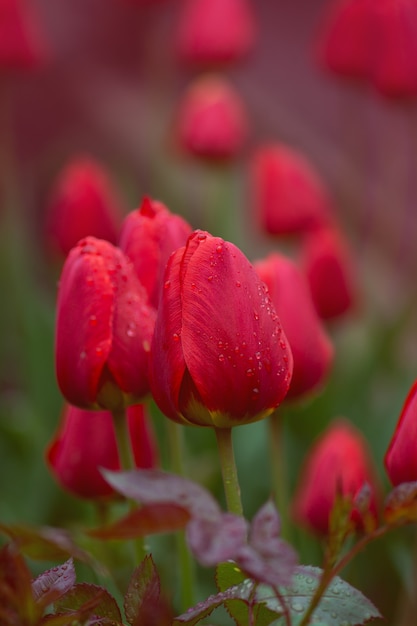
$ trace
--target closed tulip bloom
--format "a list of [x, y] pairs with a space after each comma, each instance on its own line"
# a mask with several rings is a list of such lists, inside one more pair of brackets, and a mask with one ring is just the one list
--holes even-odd
[[127, 215], [122, 225], [119, 247], [131, 260], [140, 281], [147, 291], [150, 303], [157, 308], [166, 263], [171, 253], [178, 248], [185, 245], [187, 239], [192, 230], [190, 225], [181, 217], [170, 212], [166, 206], [160, 202], [145, 197], [140, 207]]
[[338, 74], [367, 81], [384, 95], [390, 97], [415, 97], [417, 93], [417, 41], [415, 36], [417, 25], [417, 8], [415, 0], [343, 0], [334, 6], [326, 18], [319, 44], [320, 56], [324, 66]]
[[[376, 518], [377, 513], [378, 488], [373, 465], [367, 444], [361, 433], [347, 421], [339, 419], [332, 423], [319, 438], [309, 452], [301, 472], [293, 504], [293, 510], [295, 521], [319, 534], [327, 534], [329, 529], [329, 518], [334, 505], [337, 494], [354, 498], [360, 493], [364, 485], [369, 485], [371, 492], [369, 513]], [[353, 509], [351, 519], [361, 529], [361, 516], [357, 510]]]
[[45, 58], [46, 48], [45, 43], [40, 34], [35, 16], [32, 12], [32, 4], [27, 0], [1, 0], [0, 5], [0, 68], [5, 69], [30, 69], [38, 65]]
[[307, 277], [313, 301], [319, 316], [323, 319], [331, 319], [339, 317], [351, 310], [356, 303], [357, 298], [353, 264], [348, 246], [340, 231], [335, 228], [325, 228], [313, 232], [304, 238], [302, 248], [300, 264]]
[[404, 482], [412, 482], [417, 481], [417, 384], [416, 381], [411, 388], [403, 407], [397, 424], [384, 459], [386, 471], [392, 484], [396, 486]]
[[256, 33], [255, 20], [250, 3], [246, 0], [187, 0], [182, 11], [178, 28], [178, 49], [180, 57], [186, 63], [199, 66], [221, 65], [238, 61], [252, 49]]
[[[114, 491], [101, 475], [100, 467], [116, 471], [121, 469], [113, 423], [112, 414], [107, 411], [89, 411], [66, 405], [57, 431], [48, 446], [46, 452], [47, 465], [59, 484], [74, 495], [81, 498], [94, 499], [108, 497], [115, 495]], [[128, 427], [136, 467], [145, 469], [154, 467], [157, 463], [157, 452], [153, 434], [148, 418], [142, 405], [132, 405], [127, 410]]]
[[110, 176], [102, 165], [88, 157], [82, 156], [70, 161], [61, 171], [51, 191], [48, 202], [45, 227], [47, 243], [51, 252], [59, 256], [66, 256], [79, 240], [90, 235], [116, 244], [122, 217], [121, 204], [113, 187]]
[[285, 235], [302, 233], [324, 225], [330, 223], [332, 210], [331, 203], [323, 183], [312, 166], [302, 154], [287, 146], [277, 143], [260, 147], [253, 155], [250, 169], [254, 209], [257, 220], [263, 230], [271, 235]]
[[148, 393], [148, 357], [156, 312], [147, 303], [147, 294], [136, 276], [132, 263], [120, 250], [104, 240], [88, 237], [80, 242], [70, 253], [64, 265], [59, 285], [55, 344], [57, 377], [60, 388], [67, 401], [82, 408], [116, 410], [140, 400]]
[[258, 420], [270, 414], [286, 395], [292, 375], [292, 354], [278, 317], [265, 286], [248, 260], [236, 246], [202, 231], [196, 231], [189, 238], [186, 246], [173, 253], [167, 264], [164, 288], [159, 307], [152, 344], [150, 368], [152, 394], [163, 413], [179, 423], [220, 428], [227, 428]]
[[178, 143], [183, 150], [193, 155], [209, 159], [229, 159], [239, 154], [243, 148], [248, 134], [248, 123], [244, 106], [239, 96], [230, 83], [217, 75], [208, 75], [198, 79], [186, 92], [180, 105], [176, 123], [176, 132]]
[[278, 253], [271, 253], [266, 259], [256, 262], [254, 265], [261, 279], [267, 285], [270, 297], [278, 313], [293, 354], [294, 364], [293, 374], [289, 390], [286, 399], [299, 397], [313, 390], [324, 381], [332, 363], [334, 351], [332, 344], [315, 309], [307, 282], [301, 271], [292, 260]]

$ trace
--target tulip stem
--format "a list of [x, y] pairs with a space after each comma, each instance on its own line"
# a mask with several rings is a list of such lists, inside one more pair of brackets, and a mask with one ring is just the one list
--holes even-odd
[[235, 460], [233, 448], [232, 435], [232, 428], [217, 428], [215, 429], [220, 459], [223, 482], [227, 506], [229, 512], [239, 516], [243, 516], [243, 510]]
[[[194, 570], [193, 563], [184, 532], [181, 531], [176, 534], [176, 544], [181, 574], [181, 608], [184, 611], [195, 604], [195, 589]], [[167, 418], [167, 431], [169, 444], [170, 464], [172, 470], [176, 475], [184, 476], [185, 474], [183, 461], [185, 457], [184, 450], [184, 438], [183, 433], [184, 427], [177, 424], [171, 420]]]
[[[112, 410], [113, 421], [121, 468], [125, 471], [133, 470], [135, 466], [134, 458], [129, 431], [126, 411], [123, 407], [123, 409]], [[135, 556], [137, 561], [136, 565], [143, 560], [145, 553], [145, 543], [143, 537], [137, 537], [135, 540]], [[137, 504], [133, 501], [129, 501], [130, 509], [133, 510], [137, 508]]]
[[283, 420], [281, 415], [277, 410], [269, 417], [269, 431], [270, 461], [272, 468], [272, 482], [275, 500], [276, 505], [281, 519], [281, 536], [289, 541], [288, 499], [287, 488], [286, 482], [285, 459], [283, 441]]

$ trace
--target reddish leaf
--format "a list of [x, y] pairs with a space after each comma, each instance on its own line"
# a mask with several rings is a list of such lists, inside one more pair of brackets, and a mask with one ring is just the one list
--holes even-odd
[[202, 487], [192, 481], [173, 474], [167, 473], [160, 470], [135, 470], [123, 472], [114, 472], [102, 469], [102, 473], [111, 486], [117, 491], [126, 497], [134, 500], [141, 504], [154, 504], [159, 503], [174, 504], [186, 509], [192, 517], [201, 517], [205, 518], [218, 517], [220, 510], [219, 505], [210, 493]]
[[11, 544], [7, 544], [0, 550], [0, 623], [4, 626], [14, 626], [17, 624], [26, 624], [30, 615], [33, 623], [42, 615], [42, 609], [37, 605], [33, 596], [31, 582], [31, 575], [23, 558], [15, 546]]
[[76, 576], [72, 558], [65, 563], [44, 572], [33, 581], [32, 588], [34, 597], [40, 606], [45, 607], [54, 602], [69, 590], [76, 583]]
[[408, 483], [403, 483], [394, 488], [388, 495], [385, 501], [384, 512], [384, 516], [387, 523], [391, 525], [398, 525], [417, 521], [417, 482], [406, 482]]
[[219, 515], [216, 519], [193, 518], [189, 523], [187, 529], [187, 537], [188, 543], [194, 555], [202, 565], [209, 567], [234, 558], [246, 541], [247, 533], [247, 522], [241, 517], [227, 513]]
[[143, 506], [131, 512], [125, 517], [110, 525], [89, 531], [88, 534], [101, 539], [131, 539], [142, 536], [159, 533], [172, 532], [185, 527], [191, 516], [186, 509], [178, 505], [170, 503], [157, 503]]
[[160, 591], [160, 578], [152, 558], [149, 554], [135, 570], [131, 579], [125, 596], [124, 607], [127, 621], [132, 626], [171, 626], [172, 622], [172, 614], [166, 602], [161, 598]]
[[58, 614], [69, 614], [76, 623], [77, 619], [81, 621], [93, 617], [102, 619], [94, 621], [97, 625], [106, 626], [113, 624], [118, 625], [122, 623], [122, 618], [119, 609], [115, 600], [106, 589], [99, 586], [85, 583], [81, 583], [75, 585], [54, 603], [55, 612]]

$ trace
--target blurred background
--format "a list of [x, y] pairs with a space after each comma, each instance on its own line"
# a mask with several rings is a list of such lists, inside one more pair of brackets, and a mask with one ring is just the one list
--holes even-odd
[[[92, 520], [91, 505], [61, 491], [46, 468], [43, 453], [58, 423], [63, 402], [55, 380], [53, 350], [56, 286], [62, 261], [50, 257], [44, 237], [49, 196], [58, 174], [69, 159], [85, 153], [102, 163], [110, 173], [124, 214], [138, 207], [145, 193], [165, 203], [172, 211], [185, 217], [194, 228], [201, 228], [235, 242], [252, 261], [276, 249], [291, 249], [292, 240], [269, 235], [256, 223], [250, 187], [250, 158], [258, 146], [280, 141], [302, 152], [321, 176], [332, 199], [337, 222], [349, 242], [360, 300], [355, 310], [327, 325], [336, 348], [335, 364], [327, 384], [313, 398], [281, 408], [285, 417], [285, 451], [289, 493], [294, 490], [300, 465], [313, 440], [335, 416], [344, 416], [353, 422], [367, 437], [384, 490], [389, 489], [382, 462], [409, 387], [416, 377], [417, 361], [415, 316], [417, 312], [416, 272], [417, 120], [414, 99], [388, 98], [366, 82], [359, 84], [326, 71], [317, 61], [317, 37], [329, 4], [323, 0], [252, 1], [257, 36], [249, 53], [221, 70], [238, 93], [247, 111], [249, 134], [244, 146], [232, 160], [220, 164], [195, 157], [180, 149], [175, 133], [177, 109], [187, 87], [202, 71], [183, 63], [177, 53], [176, 40], [184, 0], [28, 0], [22, 8], [33, 32], [38, 54], [31, 67], [12, 66], [5, 61], [0, 69], [0, 296], [0, 521], [70, 526]], [[396, 622], [401, 601], [412, 583], [414, 531], [407, 528], [370, 547], [343, 576], [369, 596], [391, 624]], [[235, 428], [236, 454], [246, 516], [250, 518], [270, 494], [265, 423]], [[188, 471], [223, 498], [213, 433], [186, 429]], [[302, 562], [320, 565], [320, 541], [298, 528], [293, 534]], [[0, 10], [0, 51], [4, 19]], [[161, 417], [155, 413], [155, 427], [159, 432]], [[208, 582], [202, 573], [202, 595]]]

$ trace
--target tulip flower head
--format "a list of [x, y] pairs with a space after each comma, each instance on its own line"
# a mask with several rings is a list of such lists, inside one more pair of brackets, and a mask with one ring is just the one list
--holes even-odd
[[17, 68], [22, 69], [31, 69], [40, 63], [43, 59], [45, 55], [45, 46], [39, 33], [35, 17], [31, 11], [31, 3], [26, 0], [0, 0], [0, 68], [5, 69]]
[[235, 62], [246, 56], [253, 46], [255, 38], [255, 19], [248, 0], [187, 0], [182, 12], [178, 29], [178, 49], [180, 58], [188, 64], [200, 66], [215, 66]]
[[333, 319], [341, 316], [353, 308], [357, 298], [354, 277], [353, 263], [348, 246], [340, 231], [333, 228], [323, 228], [310, 233], [303, 240], [300, 264], [306, 276], [310, 287], [312, 298], [319, 316], [323, 319]]
[[[110, 497], [115, 495], [114, 489], [103, 479], [100, 469], [120, 470], [121, 466], [117, 448], [112, 416], [109, 411], [91, 411], [80, 409], [71, 405], [66, 405], [58, 429], [48, 446], [46, 452], [46, 461], [51, 472], [61, 486], [77, 497], [91, 499]], [[157, 463], [157, 455], [155, 442], [148, 418], [142, 405], [133, 405], [127, 408], [128, 428], [136, 467], [146, 469], [155, 467]]]
[[293, 261], [281, 254], [273, 253], [262, 261], [258, 261], [254, 265], [261, 279], [267, 285], [270, 297], [278, 313], [286, 335], [290, 344], [294, 362], [294, 369], [290, 387], [286, 399], [299, 397], [315, 389], [325, 379], [333, 360], [334, 349], [331, 342], [314, 307], [311, 296], [309, 287], [305, 277]]
[[289, 388], [293, 366], [291, 350], [265, 286], [248, 260], [236, 246], [202, 231], [196, 231], [190, 235], [186, 245], [172, 254], [167, 264], [164, 287], [159, 306], [151, 350], [150, 370], [151, 390], [156, 401], [163, 413], [179, 423], [220, 428], [226, 428], [255, 421], [269, 415], [284, 398]]
[[416, 381], [411, 388], [403, 407], [397, 424], [384, 459], [386, 471], [392, 484], [396, 486], [404, 482], [412, 482], [417, 481], [417, 384]]
[[248, 125], [246, 113], [244, 106], [239, 96], [230, 83], [220, 77], [213, 75], [208, 75], [200, 78], [188, 89], [180, 105], [176, 125], [176, 132], [178, 143], [184, 151], [196, 156], [211, 159], [229, 159], [239, 154], [242, 150], [248, 134]]
[[52, 252], [60, 256], [66, 256], [79, 240], [90, 235], [116, 244], [122, 214], [120, 202], [114, 189], [109, 175], [102, 165], [90, 158], [82, 156], [67, 164], [60, 173], [51, 192], [47, 209], [46, 230], [47, 243]]
[[330, 223], [332, 210], [331, 203], [323, 183], [314, 169], [304, 156], [295, 150], [282, 144], [273, 144], [260, 147], [252, 157], [251, 166], [251, 173], [253, 201], [256, 218], [262, 229], [266, 232], [273, 235], [284, 235], [302, 233]]
[[80, 242], [70, 253], [64, 265], [59, 285], [55, 344], [57, 380], [61, 390], [68, 402], [82, 408], [115, 410], [139, 401], [148, 393], [148, 359], [156, 312], [147, 303], [147, 294], [136, 276], [132, 263], [120, 250], [104, 240], [88, 237]]
[[319, 44], [321, 61], [325, 67], [340, 75], [370, 82], [381, 94], [390, 97], [415, 97], [417, 93], [417, 40], [415, 35], [417, 27], [417, 7], [414, 0], [340, 0], [329, 13], [325, 22]]
[[[329, 529], [329, 519], [338, 493], [344, 496], [351, 496], [353, 500], [367, 483], [371, 491], [370, 504], [370, 513], [376, 520], [377, 512], [377, 498], [378, 490], [375, 474], [367, 444], [361, 433], [345, 420], [337, 420], [330, 425], [313, 446], [307, 457], [303, 467], [294, 499], [293, 510], [295, 521], [319, 534], [327, 534]], [[361, 529], [362, 519], [360, 514], [354, 507], [351, 517], [352, 521], [357, 527]]]
[[163, 275], [168, 258], [174, 250], [184, 245], [192, 229], [190, 225], [180, 216], [170, 212], [166, 206], [160, 202], [145, 197], [140, 207], [127, 215], [122, 225], [119, 247], [131, 260], [140, 281], [147, 291], [150, 302], [156, 309], [158, 305]]

